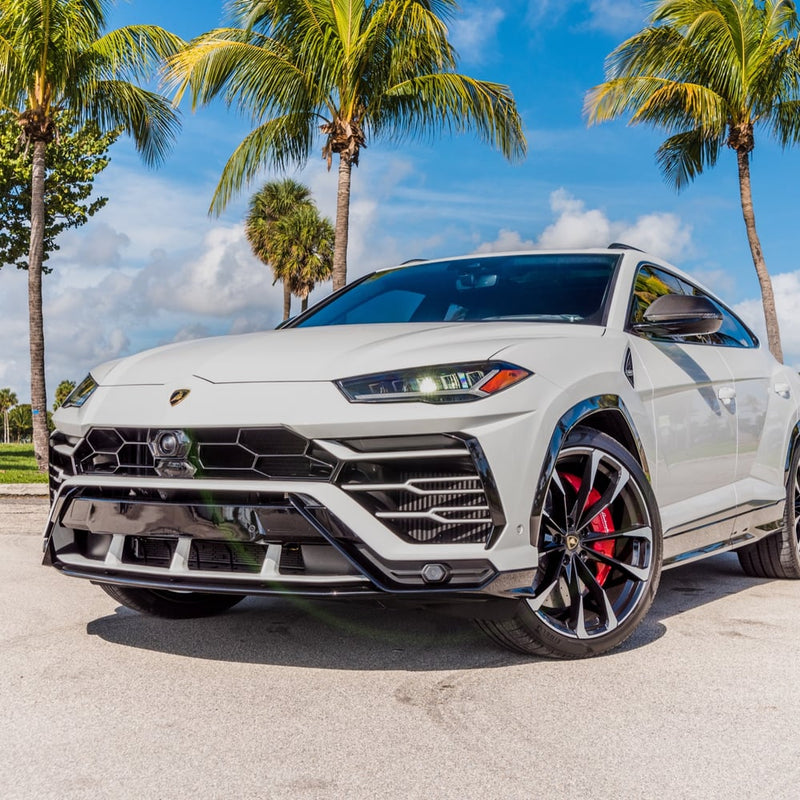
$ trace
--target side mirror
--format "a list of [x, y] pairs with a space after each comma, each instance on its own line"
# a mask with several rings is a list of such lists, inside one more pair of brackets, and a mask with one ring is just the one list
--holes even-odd
[[660, 336], [687, 335], [703, 335], [716, 333], [722, 325], [723, 318], [721, 313], [706, 297], [674, 294], [658, 297], [645, 311], [643, 322], [632, 325], [634, 332], [645, 333]]

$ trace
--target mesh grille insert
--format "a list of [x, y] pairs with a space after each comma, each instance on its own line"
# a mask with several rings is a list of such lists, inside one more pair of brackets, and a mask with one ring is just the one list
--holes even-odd
[[387, 457], [372, 461], [350, 462], [343, 468], [339, 481], [342, 488], [399, 537], [409, 542], [438, 544], [457, 543], [487, 543], [495, 527], [493, 512], [483, 480], [462, 442], [459, 451], [408, 458], [408, 453], [401, 453], [402, 457]]
[[[184, 431], [191, 442], [188, 460], [196, 469], [196, 477], [246, 479], [278, 478], [282, 479], [329, 480], [336, 463], [327, 453], [316, 448], [305, 438], [283, 428], [268, 428], [209, 428]], [[156, 461], [149, 443], [155, 438], [156, 430], [145, 428], [93, 428], [76, 447], [73, 456], [77, 474], [101, 474], [131, 477], [157, 475]]]

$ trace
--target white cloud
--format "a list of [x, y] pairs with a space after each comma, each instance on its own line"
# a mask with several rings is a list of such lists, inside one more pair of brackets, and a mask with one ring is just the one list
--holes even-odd
[[678, 216], [670, 213], [661, 212], [648, 214], [638, 218], [632, 225], [620, 228], [612, 223], [612, 229], [614, 236], [624, 242], [660, 256], [666, 259], [677, 259], [688, 251], [691, 243], [691, 226], [682, 222]]
[[253, 256], [244, 235], [243, 225], [214, 227], [205, 234], [199, 251], [192, 251], [183, 263], [175, 263], [174, 257], [163, 251], [155, 251], [151, 261], [136, 278], [132, 288], [137, 295], [145, 299], [147, 304], [154, 308], [212, 316], [226, 316], [245, 310], [264, 306], [266, 298], [273, 294], [272, 276], [268, 268]]
[[542, 23], [546, 22], [553, 24], [559, 20], [570, 6], [574, 4], [577, 0], [529, 0], [527, 7], [526, 19], [529, 25], [536, 26]]
[[589, 0], [589, 27], [611, 34], [616, 35], [633, 32], [644, 25], [649, 14], [646, 4], [640, 0]]
[[[780, 328], [785, 363], [793, 365], [795, 369], [800, 369], [800, 270], [772, 276], [773, 291], [775, 296], [776, 309]], [[760, 297], [749, 299], [735, 305], [734, 309], [757, 334], [762, 342], [766, 343], [766, 333], [762, 302]]]
[[577, 28], [595, 30], [616, 36], [631, 33], [644, 25], [649, 15], [648, 4], [642, 0], [529, 0], [526, 17], [528, 24], [535, 28], [545, 25], [550, 27], [560, 22], [564, 15], [573, 9], [577, 9], [576, 16], [584, 21]]
[[551, 210], [558, 215], [556, 221], [546, 228], [540, 236], [537, 243], [539, 247], [556, 249], [565, 248], [603, 246], [609, 243], [611, 235], [611, 223], [603, 212], [598, 209], [586, 209], [584, 202], [574, 197], [562, 188], [552, 193], [550, 199]]
[[106, 268], [119, 266], [123, 258], [123, 253], [130, 245], [130, 240], [127, 235], [118, 231], [105, 222], [97, 222], [83, 234], [77, 230], [68, 230], [59, 242], [60, 248], [60, 258], [75, 261], [85, 267], [99, 267]]
[[585, 203], [562, 188], [553, 192], [550, 197], [550, 207], [556, 218], [535, 240], [525, 238], [519, 232], [508, 229], [501, 229], [496, 240], [482, 244], [476, 249], [481, 252], [538, 248], [545, 249], [561, 249], [603, 247], [614, 241], [620, 241], [669, 259], [674, 259], [686, 253], [691, 246], [691, 227], [674, 214], [661, 212], [651, 213], [638, 217], [635, 221], [611, 220], [603, 210], [587, 208]]
[[496, 39], [498, 27], [505, 17], [505, 13], [501, 8], [484, 4], [470, 3], [464, 5], [461, 11], [450, 26], [450, 38], [459, 54], [464, 61], [475, 63], [485, 61], [488, 53], [494, 46]]
[[482, 243], [475, 251], [481, 253], [496, 252], [509, 252], [532, 249], [536, 247], [536, 243], [532, 240], [524, 240], [518, 232], [508, 229], [501, 229], [498, 233], [497, 237], [494, 241]]
[[716, 265], [704, 266], [692, 268], [692, 275], [700, 282], [722, 298], [729, 297], [733, 295], [736, 289], [736, 279], [730, 272]]

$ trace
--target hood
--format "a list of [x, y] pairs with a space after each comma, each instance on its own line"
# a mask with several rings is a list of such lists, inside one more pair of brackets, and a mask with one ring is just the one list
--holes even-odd
[[380, 324], [293, 328], [249, 334], [205, 339], [164, 346], [116, 362], [95, 376], [101, 385], [160, 385], [193, 376], [213, 383], [308, 381], [328, 381], [356, 375], [420, 366], [485, 360], [513, 345], [528, 341], [561, 338], [596, 338], [603, 334], [603, 328], [583, 325], [492, 322], [482, 323]]

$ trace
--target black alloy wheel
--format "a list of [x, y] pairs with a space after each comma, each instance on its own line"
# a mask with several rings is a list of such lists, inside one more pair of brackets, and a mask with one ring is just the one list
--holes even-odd
[[519, 593], [525, 597], [511, 621], [480, 621], [481, 628], [505, 646], [525, 653], [562, 658], [576, 658], [596, 655], [618, 646], [631, 635], [651, 606], [660, 578], [662, 548], [659, 515], [650, 483], [635, 459], [611, 437], [593, 430], [579, 429], [572, 433], [560, 451], [547, 490], [543, 511], [539, 520], [538, 552], [539, 566], [532, 585]]

